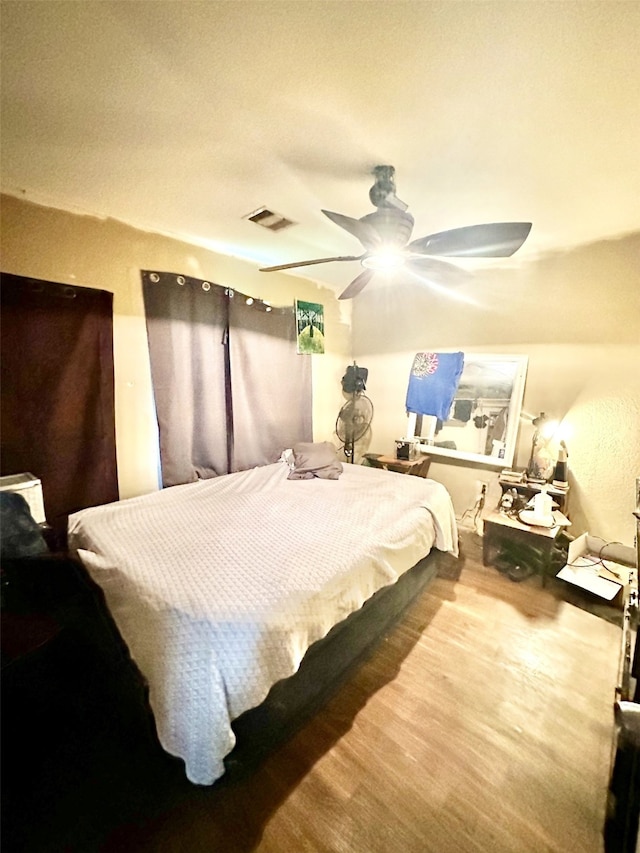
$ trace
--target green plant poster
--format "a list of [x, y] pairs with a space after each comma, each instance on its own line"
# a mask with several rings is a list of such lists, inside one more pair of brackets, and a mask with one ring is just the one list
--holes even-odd
[[323, 305], [296, 300], [295, 305], [297, 332], [297, 353], [324, 354], [324, 312]]

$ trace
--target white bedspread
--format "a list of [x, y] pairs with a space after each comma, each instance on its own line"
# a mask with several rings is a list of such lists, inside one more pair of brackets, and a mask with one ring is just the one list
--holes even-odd
[[197, 784], [211, 784], [224, 773], [223, 757], [235, 746], [230, 721], [261, 702], [275, 682], [296, 672], [307, 648], [383, 586], [391, 584], [433, 547], [457, 553], [457, 531], [451, 500], [444, 487], [434, 481], [355, 465], [345, 465], [339, 480], [287, 480], [288, 466], [276, 464], [182, 486], [76, 513], [69, 518], [70, 544], [105, 593], [107, 603], [137, 665], [148, 681], [150, 698], [162, 747], [185, 760], [187, 777]]

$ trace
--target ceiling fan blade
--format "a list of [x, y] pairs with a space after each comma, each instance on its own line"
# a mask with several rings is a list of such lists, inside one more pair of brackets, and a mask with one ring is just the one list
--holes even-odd
[[490, 223], [464, 227], [441, 232], [412, 241], [407, 248], [411, 251], [427, 255], [467, 257], [509, 257], [522, 246], [530, 231], [533, 224], [522, 222], [507, 222], [503, 223]]
[[457, 265], [442, 261], [429, 257], [417, 257], [406, 260], [406, 267], [420, 276], [424, 276], [435, 283], [447, 286], [456, 286], [460, 285], [471, 278], [471, 274]]
[[365, 248], [370, 249], [378, 247], [382, 242], [381, 236], [372, 225], [359, 219], [355, 219], [351, 217], [323, 209], [322, 212], [333, 222], [357, 238]]
[[361, 260], [364, 255], [358, 256], [341, 256], [295, 262], [288, 263], [262, 268], [258, 271], [276, 271], [290, 269], [298, 267], [337, 261], [356, 261]]
[[374, 274], [374, 270], [366, 269], [360, 273], [338, 297], [340, 300], [353, 298], [361, 292], [368, 283]]

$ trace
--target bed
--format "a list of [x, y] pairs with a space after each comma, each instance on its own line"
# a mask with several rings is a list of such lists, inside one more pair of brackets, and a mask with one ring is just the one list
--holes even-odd
[[385, 626], [384, 615], [374, 609], [386, 590], [420, 571], [430, 551], [457, 553], [457, 528], [450, 498], [444, 487], [434, 481], [357, 465], [345, 465], [338, 479], [290, 480], [288, 464], [278, 463], [198, 482], [78, 512], [69, 518], [69, 544], [92, 578], [102, 588], [108, 607], [133, 659], [146, 680], [160, 743], [167, 752], [184, 760], [186, 776], [196, 784], [210, 785], [222, 776], [238, 735], [233, 724], [246, 718], [296, 673], [342, 627], [368, 610], [373, 622]]

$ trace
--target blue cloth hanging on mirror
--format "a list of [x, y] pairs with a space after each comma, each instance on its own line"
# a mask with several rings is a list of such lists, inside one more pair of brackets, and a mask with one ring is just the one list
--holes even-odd
[[448, 353], [420, 352], [415, 355], [410, 374], [406, 398], [406, 408], [408, 412], [434, 416], [445, 422], [448, 418], [464, 366], [464, 352]]

